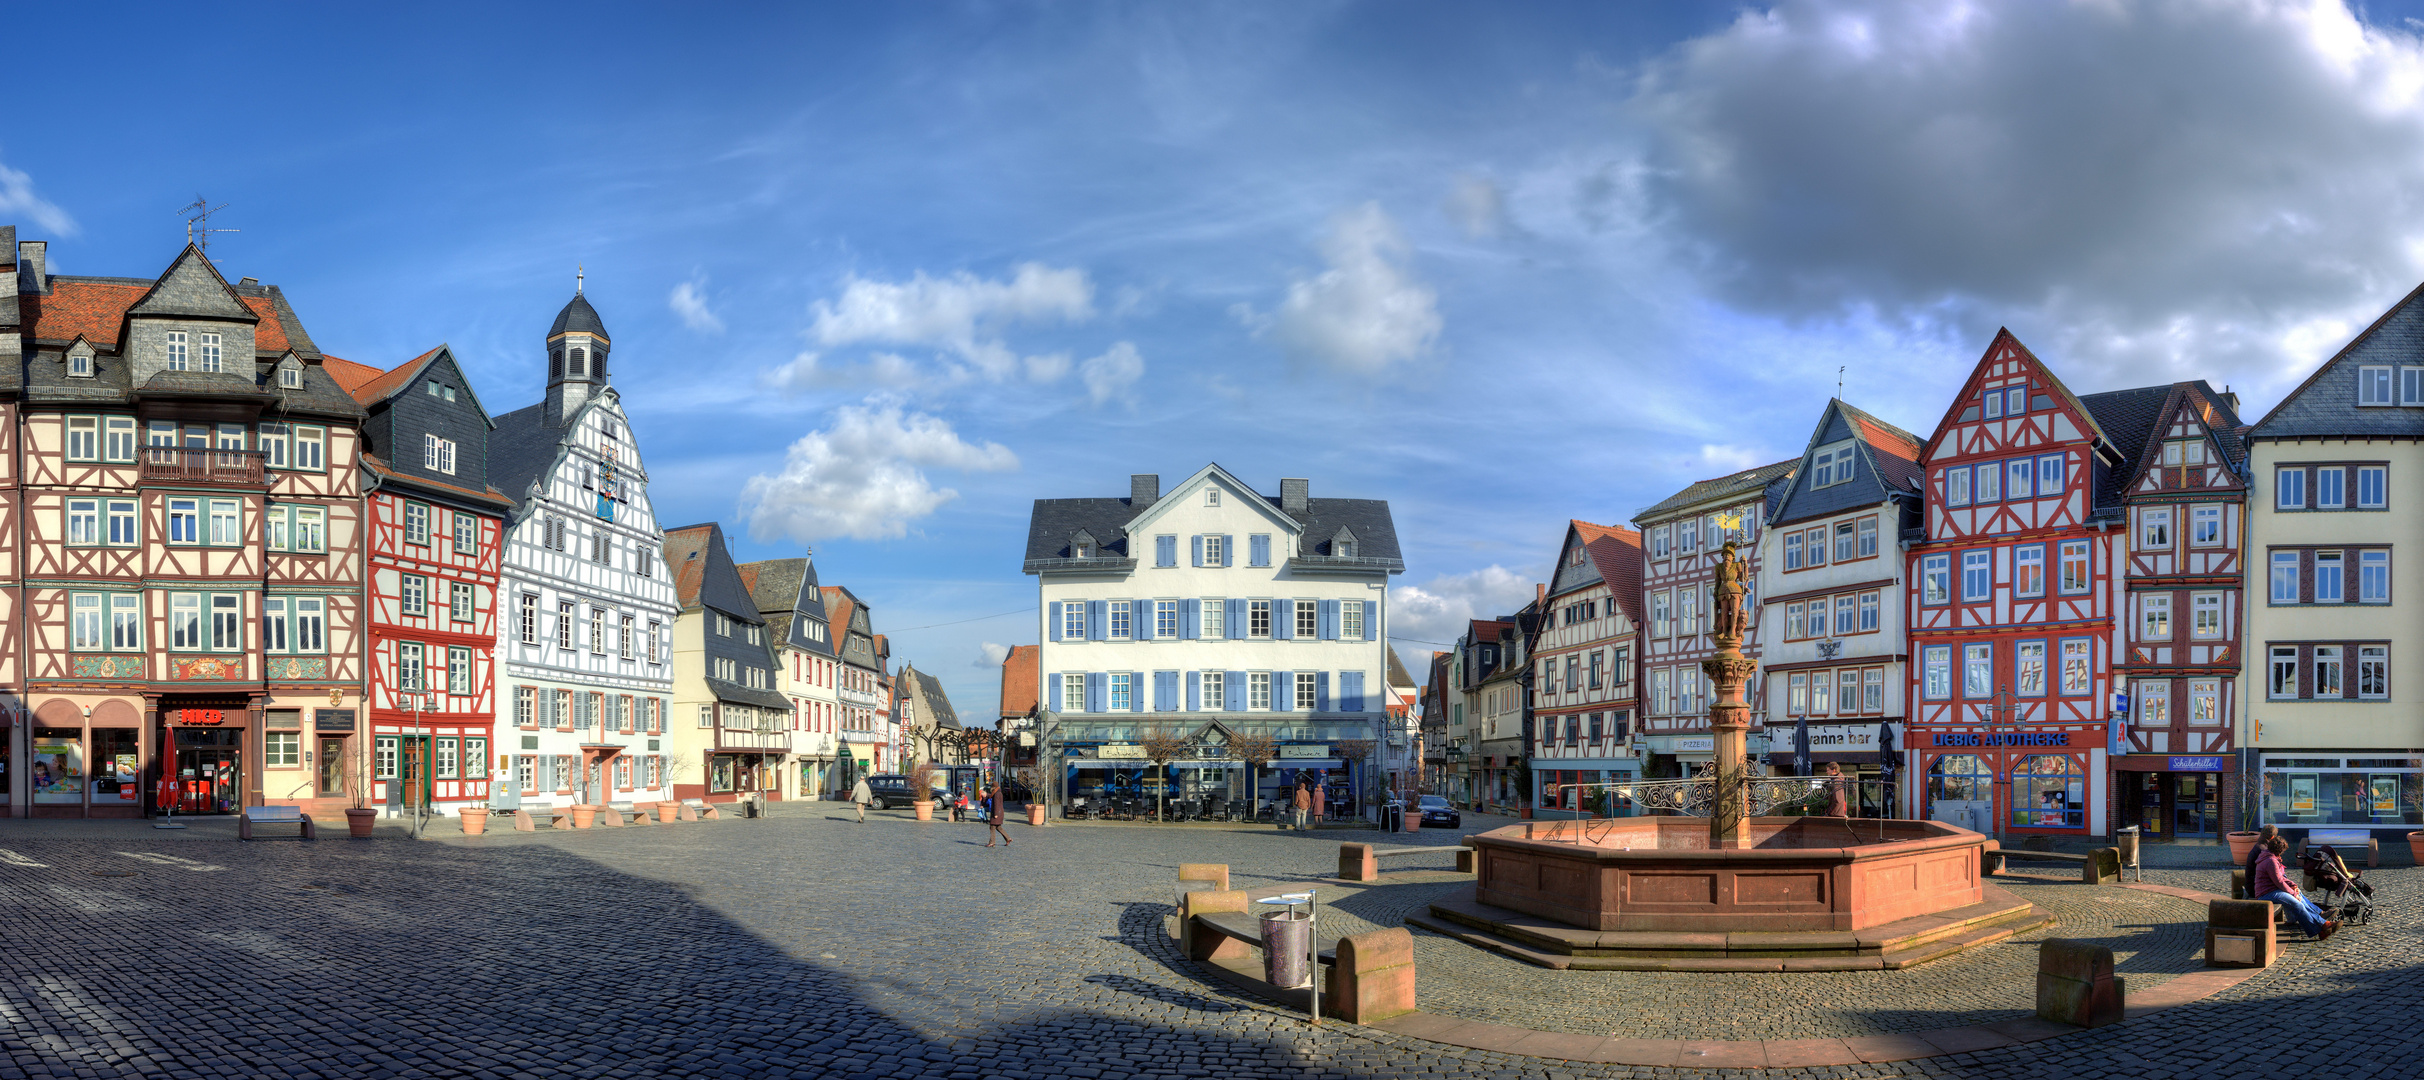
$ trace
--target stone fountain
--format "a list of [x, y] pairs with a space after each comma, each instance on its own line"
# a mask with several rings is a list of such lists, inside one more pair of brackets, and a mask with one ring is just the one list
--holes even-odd
[[1719, 652], [1702, 664], [1716, 690], [1710, 712], [1714, 761], [1677, 804], [1706, 808], [1706, 817], [1664, 816], [1523, 823], [1468, 838], [1478, 853], [1477, 886], [1407, 921], [1545, 966], [1568, 968], [1783, 971], [1901, 968], [2050, 923], [2047, 914], [1984, 881], [1984, 861], [1995, 842], [1977, 833], [1934, 821], [1752, 816], [1786, 786], [1809, 792], [1812, 780], [1753, 780], [1747, 774], [1745, 683], [1757, 666], [1741, 652], [1749, 568], [1729, 539], [1718, 563], [1713, 631]]

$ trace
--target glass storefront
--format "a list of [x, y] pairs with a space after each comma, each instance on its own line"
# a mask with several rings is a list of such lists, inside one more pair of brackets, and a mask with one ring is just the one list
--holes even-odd
[[2016, 827], [2057, 828], [2085, 828], [2087, 779], [2075, 758], [2067, 754], [2027, 755], [2012, 764], [2012, 825]]
[[35, 728], [32, 734], [29, 766], [31, 800], [36, 805], [82, 805], [85, 795], [85, 763], [82, 730], [75, 728]]
[[2267, 755], [2264, 762], [2261, 821], [2284, 826], [2344, 825], [2349, 826], [2413, 826], [2424, 822], [2424, 761], [2407, 758], [2278, 758]]

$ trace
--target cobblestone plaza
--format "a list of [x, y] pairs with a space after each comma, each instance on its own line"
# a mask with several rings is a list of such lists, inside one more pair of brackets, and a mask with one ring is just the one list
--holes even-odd
[[[1180, 956], [1164, 930], [1178, 862], [1228, 862], [1238, 887], [1254, 891], [1332, 874], [1341, 833], [1146, 826], [1013, 827], [1014, 847], [985, 850], [983, 829], [879, 814], [862, 826], [831, 804], [788, 804], [772, 818], [582, 832], [410, 838], [388, 826], [376, 841], [238, 842], [225, 820], [167, 833], [138, 822], [13, 822], [0, 831], [0, 884], [15, 916], [0, 934], [0, 1077], [808, 1077], [1665, 1076], [1678, 1075], [2035, 1077], [2412, 1076], [2424, 1036], [2413, 869], [2375, 870], [2383, 902], [2376, 921], [2321, 943], [2292, 942], [2282, 963], [2208, 999], [2116, 1026], [1990, 1050], [1869, 1065], [1750, 1072], [1601, 1065], [1466, 1049], [1334, 1022], [1321, 1027], [1211, 978]], [[2056, 929], [1907, 971], [1814, 976], [1547, 971], [1418, 932], [1422, 1009], [1436, 1014], [1571, 1034], [1715, 1040], [1890, 1034], [2026, 1016], [2039, 937], [2088, 937], [2114, 946], [2133, 995], [2198, 966], [2200, 909], [2184, 899], [2016, 873], [1998, 880], [2060, 918]], [[1456, 833], [1424, 832], [1443, 852], [1431, 867], [1364, 888], [1325, 886], [1324, 938], [1387, 924], [1464, 881], [1445, 872]], [[2216, 892], [2228, 884], [2222, 848], [2164, 850], [2148, 881]]]

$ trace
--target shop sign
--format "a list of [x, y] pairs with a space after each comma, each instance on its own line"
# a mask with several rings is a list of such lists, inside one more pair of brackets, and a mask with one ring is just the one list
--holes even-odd
[[1673, 740], [1673, 752], [1680, 753], [1703, 752], [1714, 752], [1714, 739], [1712, 735], [1702, 737], [1681, 737]]
[[2169, 771], [2178, 772], [2220, 772], [2225, 770], [2226, 758], [2221, 756], [2171, 756], [2169, 760]]
[[1110, 759], [1129, 759], [1140, 760], [1146, 757], [1144, 748], [1137, 744], [1106, 744], [1096, 748], [1093, 757]]
[[178, 710], [177, 723], [189, 725], [212, 725], [226, 723], [226, 716], [224, 710], [216, 709], [186, 708]]
[[2074, 733], [2065, 731], [2018, 731], [2014, 732], [1931, 732], [1931, 745], [1938, 748], [2015, 746], [2020, 747], [2069, 747]]
[[[1878, 748], [1878, 724], [1824, 725], [1813, 724], [1809, 727], [1811, 750], [1817, 753], [1875, 753]], [[1771, 735], [1777, 746], [1790, 745], [1791, 735], [1778, 732]]]
[[1327, 744], [1291, 744], [1281, 746], [1279, 756], [1284, 759], [1319, 759], [1331, 757], [1331, 747]]

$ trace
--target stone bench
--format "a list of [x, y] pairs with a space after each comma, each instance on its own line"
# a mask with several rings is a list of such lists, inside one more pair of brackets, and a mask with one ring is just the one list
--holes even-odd
[[2121, 873], [2121, 857], [2118, 847], [2101, 847], [2086, 855], [2081, 865], [2081, 883], [2093, 885], [2118, 884]]
[[[2303, 855], [2309, 847], [2333, 846], [2336, 850], [2363, 846], [2367, 852], [2365, 865], [2369, 868], [2379, 867], [2379, 840], [2368, 830], [2339, 830], [2311, 829], [2300, 843], [2295, 855]], [[2314, 884], [2310, 876], [2307, 883], [2310, 887]]]
[[240, 842], [254, 840], [253, 829], [256, 824], [297, 826], [299, 830], [298, 838], [307, 841], [316, 840], [316, 825], [298, 806], [247, 806], [240, 817], [238, 826]]
[[1223, 891], [1228, 889], [1228, 865], [1222, 864], [1186, 863], [1179, 866], [1176, 887], [1177, 900], [1173, 906], [1183, 908], [1185, 894], [1197, 891]]
[[2083, 941], [2050, 938], [2040, 944], [2040, 965], [2037, 980], [2036, 1014], [2039, 1019], [2090, 1028], [2119, 1023], [2125, 1016], [2125, 979], [2115, 975], [2112, 949]]
[[2278, 955], [2278, 936], [2274, 922], [2276, 905], [2264, 900], [2216, 899], [2209, 902], [2209, 915], [2205, 935], [2206, 964], [2210, 967], [2267, 967]]
[[1342, 843], [1339, 852], [1339, 878], [1349, 881], [1376, 881], [1379, 875], [1378, 859], [1402, 856], [1455, 853], [1458, 873], [1472, 873], [1475, 851], [1469, 847], [1448, 848], [1425, 845], [1385, 847], [1356, 843]]
[[721, 815], [716, 805], [697, 799], [681, 800], [676, 816], [676, 821], [691, 822], [703, 820], [721, 820]]
[[[1320, 951], [1316, 959], [1321, 968], [1323, 1015], [1364, 1025], [1415, 1011], [1417, 983], [1410, 933], [1400, 926], [1339, 939], [1334, 949]], [[1195, 891], [1183, 897], [1182, 922], [1189, 957], [1211, 963], [1270, 997], [1293, 996], [1223, 961], [1244, 961], [1262, 949], [1260, 918], [1244, 910], [1245, 891]]]
[[[2255, 900], [2248, 893], [2248, 872], [2244, 867], [2231, 870], [2231, 884], [2230, 899], [2235, 900]], [[2278, 905], [2272, 905], [2274, 910], [2273, 922], [2278, 926], [2286, 923], [2286, 913], [2281, 910]]]

